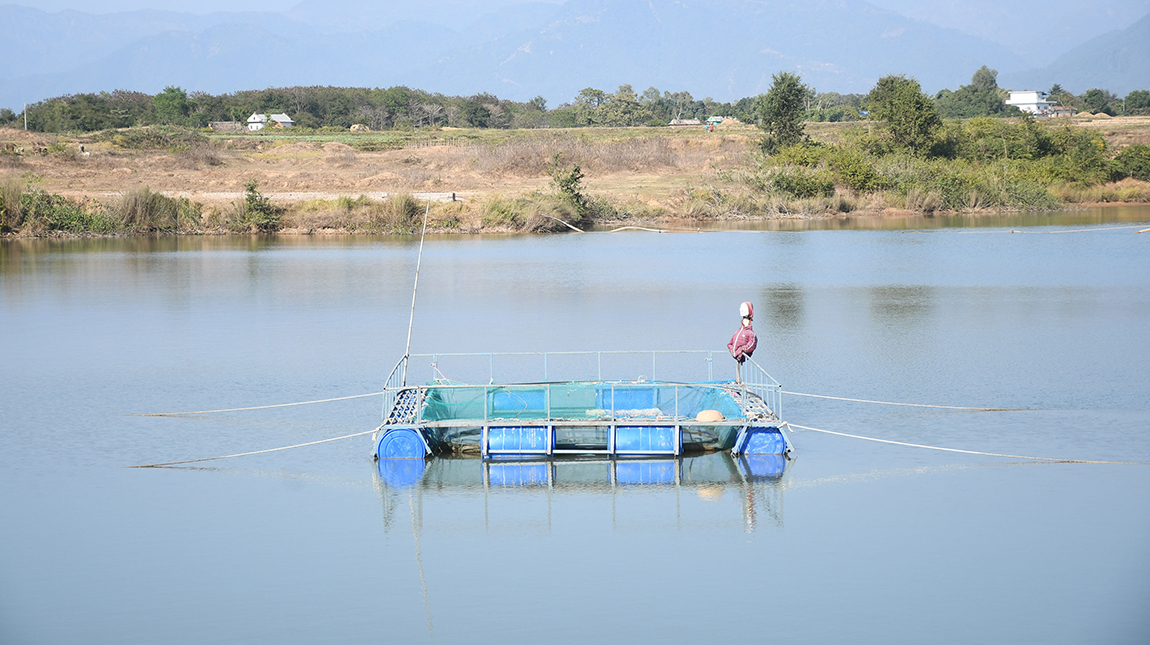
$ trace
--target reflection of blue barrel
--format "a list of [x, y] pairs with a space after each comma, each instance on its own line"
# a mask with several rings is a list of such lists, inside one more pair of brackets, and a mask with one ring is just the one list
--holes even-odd
[[415, 485], [422, 479], [427, 465], [424, 459], [385, 459], [378, 460], [377, 466], [380, 477], [390, 488], [405, 488]]
[[377, 459], [423, 459], [428, 453], [427, 445], [417, 430], [410, 427], [395, 427], [387, 430], [381, 437], [377, 446], [376, 455]]
[[620, 461], [616, 462], [615, 468], [616, 480], [617, 484], [676, 484], [676, 477], [675, 462], [638, 460], [634, 461]]
[[548, 481], [549, 464], [543, 463], [488, 463], [488, 480], [491, 485], [507, 487], [532, 486], [546, 485]]
[[772, 481], [781, 478], [787, 465], [786, 457], [779, 454], [757, 454], [755, 455], [745, 455], [739, 458], [739, 465], [745, 477], [750, 481]]

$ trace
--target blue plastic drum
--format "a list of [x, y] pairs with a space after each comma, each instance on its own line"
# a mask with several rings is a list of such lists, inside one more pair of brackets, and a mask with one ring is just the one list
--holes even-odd
[[377, 446], [376, 455], [378, 459], [423, 459], [426, 454], [426, 446], [422, 438], [414, 428], [393, 428], [384, 433]]

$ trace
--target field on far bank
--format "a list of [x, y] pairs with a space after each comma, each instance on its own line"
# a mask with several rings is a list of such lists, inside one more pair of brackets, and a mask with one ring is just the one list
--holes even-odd
[[599, 184], [627, 185], [631, 176], [637, 193], [655, 195], [677, 183], [703, 181], [714, 174], [713, 165], [739, 163], [753, 148], [755, 129], [745, 126], [708, 134], [700, 128], [585, 128], [569, 130], [474, 130], [438, 129], [433, 131], [320, 134], [287, 131], [233, 135], [207, 134], [207, 149], [178, 150], [133, 148], [94, 136], [45, 135], [8, 129], [0, 130], [0, 145], [25, 147], [25, 154], [0, 166], [0, 173], [8, 176], [31, 173], [41, 178], [43, 188], [66, 196], [99, 198], [143, 186], [168, 194], [179, 194], [217, 206], [237, 197], [249, 179], [257, 180], [261, 192], [276, 200], [280, 194], [307, 193], [354, 197], [361, 193], [425, 192], [456, 193], [465, 200], [492, 195], [511, 195], [546, 187], [550, 180], [545, 165], [559, 152], [564, 162], [580, 163], [591, 191]]
[[[199, 209], [201, 222], [189, 221], [178, 229], [242, 231], [245, 189], [252, 181], [278, 212], [277, 229], [310, 232], [323, 230], [380, 231], [406, 228], [410, 213], [383, 217], [380, 202], [388, 195], [400, 194], [437, 200], [431, 225], [460, 231], [549, 230], [581, 215], [555, 203], [557, 172], [581, 168], [580, 193], [588, 199], [582, 224], [609, 221], [647, 222], [674, 219], [747, 219], [779, 217], [827, 217], [929, 209], [908, 196], [869, 195], [836, 185], [833, 196], [815, 199], [775, 198], [745, 179], [757, 164], [759, 131], [751, 125], [720, 125], [713, 133], [701, 127], [539, 129], [535, 130], [451, 129], [335, 133], [300, 130], [267, 130], [257, 133], [204, 133], [158, 129], [134, 129], [77, 135], [51, 135], [0, 128], [0, 184], [31, 180], [35, 188], [85, 204], [110, 204], [145, 189], [171, 197], [185, 198]], [[1077, 118], [1049, 124], [1097, 132], [1113, 149], [1150, 141], [1150, 117]], [[1150, 186], [1128, 180], [1118, 188], [1059, 194], [1067, 202], [1150, 200]], [[838, 143], [878, 124], [863, 123], [806, 123], [806, 131], [815, 142]]]

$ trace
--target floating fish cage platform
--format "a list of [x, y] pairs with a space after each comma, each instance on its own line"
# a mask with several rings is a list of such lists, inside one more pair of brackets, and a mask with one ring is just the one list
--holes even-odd
[[[407, 459], [438, 455], [480, 455], [486, 458], [548, 457], [564, 455], [668, 456], [724, 450], [746, 455], [787, 455], [794, 450], [780, 422], [781, 386], [750, 358], [742, 365], [742, 382], [713, 380], [715, 352], [661, 351], [652, 352], [590, 352], [408, 355], [399, 361], [391, 373], [384, 391], [383, 419], [373, 438], [376, 459]], [[686, 370], [706, 377], [696, 381], [654, 377], [656, 373], [679, 376]], [[724, 362], [734, 369], [729, 355]]]

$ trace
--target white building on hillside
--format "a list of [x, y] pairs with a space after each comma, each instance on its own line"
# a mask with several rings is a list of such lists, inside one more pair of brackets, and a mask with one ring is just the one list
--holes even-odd
[[247, 120], [247, 127], [249, 131], [257, 131], [262, 129], [267, 125], [268, 119], [266, 114], [253, 113]]
[[1046, 100], [1048, 94], [1044, 91], [1032, 90], [1027, 90], [1023, 91], [1010, 91], [1009, 97], [1005, 102], [1006, 105], [1012, 105], [1017, 107], [1024, 112], [1039, 116], [1046, 116], [1050, 115], [1050, 109], [1054, 104], [1050, 101]]
[[276, 127], [288, 128], [294, 126], [294, 121], [287, 115], [283, 113], [274, 113], [269, 116], [265, 114], [257, 113], [253, 113], [247, 120], [247, 127], [249, 131], [258, 131], [269, 125]]

